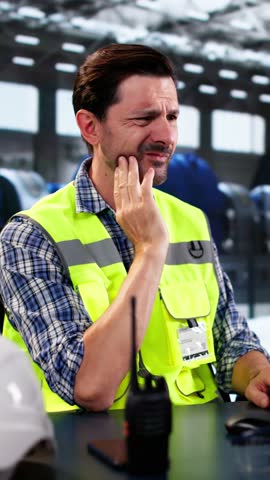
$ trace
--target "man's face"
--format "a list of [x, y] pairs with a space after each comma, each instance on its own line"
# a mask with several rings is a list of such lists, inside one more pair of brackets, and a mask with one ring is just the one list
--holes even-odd
[[139, 75], [133, 75], [122, 82], [118, 89], [119, 102], [108, 108], [105, 120], [100, 123], [100, 130], [99, 143], [96, 147], [95, 152], [100, 160], [103, 159], [105, 168], [114, 171], [120, 154], [126, 157], [133, 155], [137, 158], [141, 182], [148, 168], [152, 166], [155, 170], [154, 184], [158, 185], [166, 180], [168, 163], [175, 149], [177, 138], [177, 120], [179, 109], [176, 90], [173, 80], [169, 77], [159, 77]]

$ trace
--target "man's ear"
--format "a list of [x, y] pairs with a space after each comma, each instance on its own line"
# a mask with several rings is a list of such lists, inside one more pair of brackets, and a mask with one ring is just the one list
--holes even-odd
[[76, 120], [82, 136], [86, 142], [92, 145], [96, 145], [99, 141], [99, 122], [95, 115], [87, 110], [81, 108], [76, 114]]

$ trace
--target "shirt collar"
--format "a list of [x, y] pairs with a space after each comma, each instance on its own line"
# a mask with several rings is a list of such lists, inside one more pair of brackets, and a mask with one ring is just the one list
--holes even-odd
[[105, 210], [109, 209], [113, 213], [114, 213], [113, 209], [109, 206], [98, 192], [95, 187], [88, 174], [92, 159], [93, 158], [89, 157], [83, 161], [78, 171], [74, 182], [76, 198], [76, 209], [77, 213], [85, 212], [97, 214]]

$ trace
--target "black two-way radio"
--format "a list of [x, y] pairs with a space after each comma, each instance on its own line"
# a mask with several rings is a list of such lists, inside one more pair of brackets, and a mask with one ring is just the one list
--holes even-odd
[[169, 435], [171, 431], [172, 417], [172, 408], [167, 386], [164, 378], [155, 376], [149, 373], [146, 377], [143, 386], [139, 385], [137, 376], [136, 357], [136, 298], [132, 296], [131, 301], [131, 341], [132, 345], [131, 360], [131, 387], [127, 400], [125, 410], [125, 432], [127, 451], [127, 468], [130, 473], [135, 474], [157, 474], [165, 472], [168, 468], [169, 464], [169, 457], [168, 453], [169, 445]]

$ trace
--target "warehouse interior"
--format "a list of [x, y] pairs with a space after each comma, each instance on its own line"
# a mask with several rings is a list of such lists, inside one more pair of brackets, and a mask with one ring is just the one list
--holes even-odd
[[[176, 66], [178, 78], [178, 92], [180, 108], [179, 139], [176, 154], [184, 178], [191, 182], [188, 191], [182, 191], [182, 198], [204, 209], [209, 217], [224, 269], [230, 275], [239, 307], [250, 319], [269, 315], [270, 261], [270, 7], [267, 0], [48, 0], [0, 0], [0, 97], [1, 101], [0, 128], [0, 212], [3, 226], [11, 214], [71, 180], [81, 160], [88, 153], [76, 127], [71, 105], [71, 96], [75, 72], [86, 56], [101, 46], [111, 43], [142, 43], [158, 49], [167, 54]], [[208, 188], [213, 188], [213, 196], [207, 199]], [[181, 197], [180, 179], [176, 189]], [[173, 188], [168, 181], [164, 188]]]

